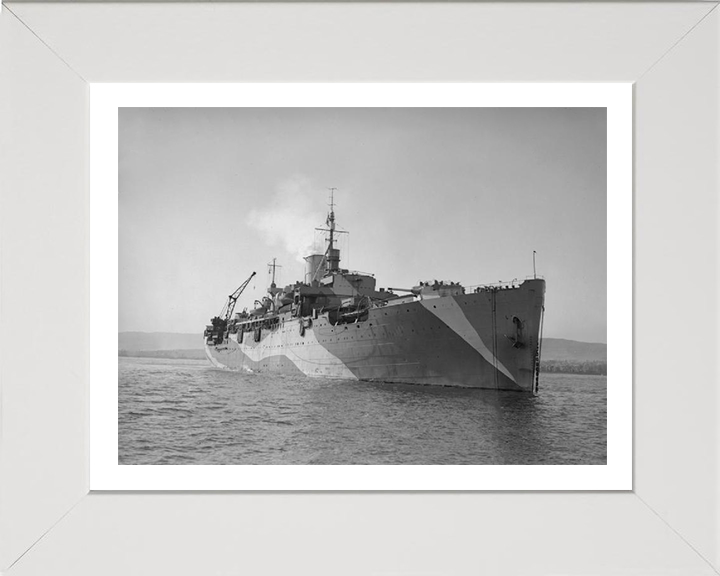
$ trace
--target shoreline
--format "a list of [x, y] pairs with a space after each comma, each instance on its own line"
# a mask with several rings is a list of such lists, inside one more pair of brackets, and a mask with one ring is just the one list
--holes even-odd
[[[559, 360], [552, 359], [541, 361], [541, 373], [555, 373], [585, 375], [607, 375], [607, 363], [603, 360], [571, 360], [565, 359]], [[206, 360], [207, 358], [203, 350], [193, 349], [178, 349], [176, 350], [118, 350], [118, 357], [150, 358], [165, 359]]]

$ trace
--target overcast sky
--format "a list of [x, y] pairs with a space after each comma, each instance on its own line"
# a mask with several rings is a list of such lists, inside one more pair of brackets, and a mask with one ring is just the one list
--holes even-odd
[[341, 267], [374, 273], [381, 287], [411, 287], [421, 280], [461, 281], [466, 286], [531, 276], [533, 250], [537, 250], [537, 272], [547, 280], [545, 336], [606, 343], [606, 109], [409, 109], [124, 109], [119, 114], [119, 331], [202, 332], [210, 317], [219, 313], [226, 299], [254, 270], [258, 273], [238, 303], [238, 311], [262, 296], [269, 282], [267, 263], [277, 257], [280, 285], [303, 279], [302, 258], [318, 239], [313, 230], [325, 222], [330, 187], [336, 187], [337, 225], [351, 232], [343, 247]]

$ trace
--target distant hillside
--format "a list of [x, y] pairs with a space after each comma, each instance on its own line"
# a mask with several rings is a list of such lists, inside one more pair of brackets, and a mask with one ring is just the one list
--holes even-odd
[[605, 362], [607, 359], [607, 345], [602, 343], [588, 343], [565, 339], [549, 338], [544, 338], [542, 344], [542, 361], [558, 361]]
[[[123, 351], [126, 355], [132, 352], [180, 351], [203, 350], [202, 334], [174, 333], [159, 332], [155, 333], [137, 332], [120, 332], [118, 349]], [[607, 361], [607, 345], [599, 343], [589, 343], [557, 338], [544, 338], [542, 348], [542, 361], [565, 361], [590, 362]]]
[[192, 349], [157, 350], [140, 351], [136, 350], [131, 351], [127, 350], [121, 349], [117, 352], [119, 357], [137, 357], [156, 358], [179, 359], [185, 359], [206, 360], [206, 355], [204, 350]]
[[128, 352], [143, 351], [178, 350], [203, 349], [203, 340], [202, 333], [193, 334], [183, 333], [177, 333], [155, 332], [151, 333], [143, 332], [121, 332], [119, 335], [118, 349]]

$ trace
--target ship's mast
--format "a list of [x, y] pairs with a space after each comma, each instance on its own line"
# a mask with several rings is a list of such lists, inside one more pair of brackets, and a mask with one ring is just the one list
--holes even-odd
[[334, 247], [335, 216], [334, 213], [334, 192], [338, 188], [332, 187], [328, 189], [331, 191], [330, 206], [330, 211], [327, 222], [329, 226], [330, 237], [329, 240], [329, 250], [332, 251]]
[[271, 270], [272, 271], [272, 275], [271, 288], [276, 288], [275, 280], [276, 268], [283, 267], [281, 266], [276, 264], [276, 258], [273, 258], [272, 262], [268, 263], [269, 271]]
[[[324, 232], [329, 232], [329, 238], [325, 237], [328, 244], [324, 257], [326, 264], [325, 272], [331, 274], [339, 271], [340, 253], [339, 249], [335, 248], [335, 238], [337, 234], [347, 234], [347, 231], [341, 230], [337, 230], [335, 221], [334, 206], [334, 193], [338, 188], [329, 188], [331, 194], [329, 206], [330, 210], [326, 219], [326, 224], [327, 228], [316, 228], [316, 230]], [[318, 269], [314, 273], [313, 280], [317, 277], [320, 268], [318, 265]]]

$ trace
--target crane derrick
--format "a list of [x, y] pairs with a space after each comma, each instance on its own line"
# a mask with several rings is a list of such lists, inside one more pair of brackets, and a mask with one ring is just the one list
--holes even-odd
[[211, 319], [211, 326], [208, 326], [205, 332], [205, 337], [213, 336], [215, 341], [222, 338], [234, 311], [236, 303], [239, 297], [256, 274], [254, 271], [233, 293], [228, 296], [228, 299], [219, 315]]
[[232, 317], [237, 300], [257, 272], [253, 272], [233, 293], [228, 296], [228, 300], [220, 314], [226, 325]]

